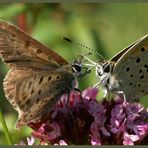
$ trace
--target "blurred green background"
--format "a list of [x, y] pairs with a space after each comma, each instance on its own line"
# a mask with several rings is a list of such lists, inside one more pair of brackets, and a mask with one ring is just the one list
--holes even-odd
[[[68, 37], [73, 40], [82, 43], [90, 48], [95, 49], [107, 59], [109, 59], [125, 47], [136, 40], [148, 33], [148, 3], [72, 3], [57, 3], [47, 4], [15, 3], [0, 4], [0, 18], [15, 24], [23, 29], [29, 33], [35, 38], [42, 42], [58, 53], [70, 62], [71, 61], [77, 58], [78, 55], [88, 52], [87, 49], [79, 47], [68, 43], [61, 39], [64, 36]], [[17, 118], [17, 115], [9, 103], [5, 98], [2, 85], [3, 79], [8, 69], [0, 60], [0, 108], [4, 116], [13, 141], [13, 143], [19, 143], [21, 139], [31, 135], [30, 134], [31, 130], [29, 128], [25, 127], [18, 131], [14, 129], [14, 125]], [[98, 80], [93, 72], [92, 74], [79, 81], [80, 83], [80, 88], [83, 89], [89, 86], [93, 86]], [[7, 144], [1, 124], [0, 125], [0, 144]], [[142, 101], [145, 106], [148, 106], [148, 99], [146, 96]], [[94, 54], [91, 60], [99, 60], [99, 58]], [[100, 92], [100, 97], [102, 94]]]

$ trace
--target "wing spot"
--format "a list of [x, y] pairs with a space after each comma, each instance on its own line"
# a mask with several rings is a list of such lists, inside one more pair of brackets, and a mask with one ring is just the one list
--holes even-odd
[[131, 86], [134, 84], [132, 82], [128, 84]]
[[141, 47], [141, 52], [144, 52], [145, 50], [144, 46], [142, 49]]
[[147, 68], [147, 72], [148, 74], [148, 70]]
[[41, 94], [41, 90], [39, 90], [38, 93], [39, 96]]
[[43, 102], [47, 103], [48, 99], [47, 99]]
[[140, 79], [143, 79], [144, 77], [144, 75], [140, 76]]
[[59, 76], [60, 75], [56, 76], [56, 80], [57, 80], [61, 77]]
[[29, 105], [30, 104], [30, 100], [28, 99], [25, 104]]
[[133, 77], [135, 75], [131, 74], [130, 77]]
[[141, 87], [141, 84], [139, 82], [138, 87]]
[[136, 61], [136, 63], [140, 63], [141, 59], [139, 58], [137, 58]]
[[37, 98], [36, 102], [38, 103], [40, 99], [41, 98]]
[[48, 78], [48, 80], [49, 82], [52, 78], [50, 75]]
[[139, 73], [142, 73], [142, 69], [141, 70], [140, 68]]
[[19, 99], [18, 102], [19, 106], [21, 103], [21, 101]]
[[127, 73], [130, 69], [128, 66], [126, 69], [126, 71]]
[[139, 58], [137, 58], [136, 61], [136, 63], [140, 63], [141, 59]]
[[25, 100], [27, 98], [26, 94], [25, 97], [24, 95], [22, 99]]
[[35, 93], [34, 92], [34, 89], [32, 89], [31, 94]]
[[143, 66], [146, 68], [148, 68], [148, 65], [146, 64]]
[[20, 108], [23, 109], [24, 107], [23, 103], [22, 105], [21, 103]]
[[42, 76], [39, 81], [39, 86], [42, 82], [44, 77]]
[[40, 103], [42, 104], [46, 101], [44, 100]]

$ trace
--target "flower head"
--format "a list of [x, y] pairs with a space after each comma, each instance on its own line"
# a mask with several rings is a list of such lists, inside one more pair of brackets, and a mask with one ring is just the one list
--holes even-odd
[[120, 144], [129, 145], [140, 144], [145, 137], [147, 136], [148, 132], [148, 126], [147, 122], [148, 117], [148, 113], [143, 107], [143, 106], [137, 103], [131, 103], [120, 101], [117, 99], [109, 102], [105, 100], [99, 103], [96, 98], [99, 89], [93, 88], [88, 88], [81, 93], [76, 91], [72, 91], [69, 96], [69, 101], [67, 104], [67, 95], [63, 95], [61, 99], [53, 108], [47, 121], [39, 123], [31, 123], [28, 125], [34, 129], [33, 136], [40, 139], [42, 143], [46, 143], [54, 145], [69, 145], [73, 144], [77, 145], [88, 144], [93, 145]]

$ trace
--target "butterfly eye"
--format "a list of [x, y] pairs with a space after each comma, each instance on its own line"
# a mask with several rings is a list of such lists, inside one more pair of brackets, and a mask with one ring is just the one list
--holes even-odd
[[72, 68], [73, 72], [77, 72], [77, 73], [81, 72], [82, 68], [81, 65], [75, 64], [71, 66], [73, 67]]
[[104, 72], [109, 73], [110, 71], [110, 65], [109, 64], [105, 67], [104, 68]]

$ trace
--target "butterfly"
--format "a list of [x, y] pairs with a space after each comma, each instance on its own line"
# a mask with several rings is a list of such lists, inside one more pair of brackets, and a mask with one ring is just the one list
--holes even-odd
[[4, 62], [11, 68], [5, 77], [3, 85], [5, 96], [17, 111], [19, 117], [16, 123], [16, 128], [21, 128], [25, 124], [32, 122], [39, 122], [45, 115], [45, 114], [49, 112], [54, 104], [59, 100], [61, 95], [65, 93], [69, 93], [71, 89], [75, 88], [76, 79], [80, 76], [82, 76], [82, 64], [81, 60], [77, 60], [71, 63], [69, 63], [63, 58], [52, 50], [45, 46], [17, 27], [5, 21], [0, 20], [0, 56]]
[[100, 78], [100, 82], [97, 83], [94, 87], [95, 87], [100, 84], [103, 86], [104, 90], [104, 98], [109, 97], [110, 92], [116, 93], [123, 94], [125, 100], [132, 102], [136, 101], [137, 103], [141, 97], [148, 95], [148, 35], [145, 35], [145, 36], [136, 41], [124, 49], [112, 58], [110, 60], [106, 60], [104, 59], [98, 62], [95, 62], [89, 59], [88, 57], [84, 56], [84, 58], [88, 60], [91, 64], [87, 64], [90, 66], [90, 69], [95, 66], [96, 70], [96, 75]]

